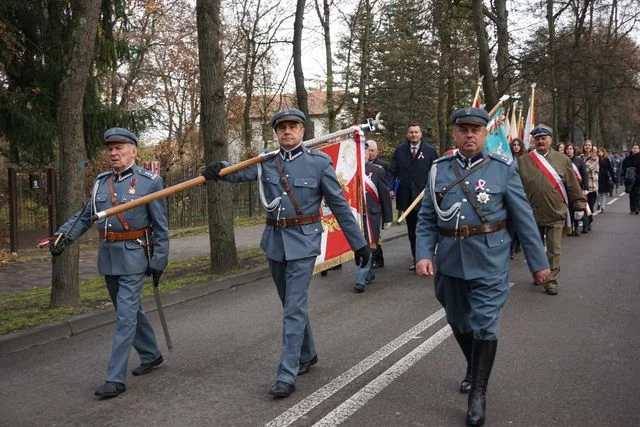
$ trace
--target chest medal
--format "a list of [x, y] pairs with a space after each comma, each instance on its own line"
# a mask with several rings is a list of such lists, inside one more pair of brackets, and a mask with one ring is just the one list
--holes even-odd
[[130, 195], [134, 195], [136, 192], [135, 186], [137, 181], [136, 182], [136, 178], [132, 178], [130, 182], [130, 189], [129, 187], [128, 192]]

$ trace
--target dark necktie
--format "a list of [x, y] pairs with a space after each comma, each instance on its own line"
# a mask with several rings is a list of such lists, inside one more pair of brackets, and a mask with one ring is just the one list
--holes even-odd
[[411, 149], [412, 159], [415, 159], [417, 150], [417, 146], [412, 146]]

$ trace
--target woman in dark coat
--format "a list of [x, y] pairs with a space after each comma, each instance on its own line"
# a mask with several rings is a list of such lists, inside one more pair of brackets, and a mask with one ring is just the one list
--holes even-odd
[[607, 196], [613, 189], [616, 179], [615, 173], [611, 162], [608, 157], [606, 150], [602, 147], [598, 147], [597, 152], [599, 160], [598, 185], [598, 196], [597, 200], [600, 213], [604, 213], [607, 200]]
[[[586, 194], [587, 186], [587, 173], [585, 163], [576, 151], [575, 145], [572, 142], [565, 145], [565, 154], [572, 160], [574, 173], [584, 193]], [[580, 221], [573, 219], [573, 225], [572, 236], [578, 237], [580, 235], [579, 226]], [[570, 206], [570, 217], [574, 219], [574, 211]], [[585, 228], [583, 225], [583, 231]]]
[[631, 172], [630, 168], [635, 168], [635, 177], [633, 184], [629, 190], [625, 189], [629, 194], [630, 206], [630, 213], [638, 215], [640, 212], [640, 147], [637, 145], [633, 145], [630, 155], [625, 158], [622, 163], [622, 179], [625, 180], [625, 187], [627, 187], [627, 180], [626, 176]]

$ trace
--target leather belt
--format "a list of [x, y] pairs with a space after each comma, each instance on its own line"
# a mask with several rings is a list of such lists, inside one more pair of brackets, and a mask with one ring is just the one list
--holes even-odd
[[266, 224], [269, 225], [281, 228], [314, 223], [320, 221], [320, 214], [314, 214], [312, 215], [300, 215], [293, 217], [274, 218], [266, 217]]
[[121, 232], [109, 232], [99, 231], [99, 238], [110, 242], [119, 241], [134, 240], [139, 238], [144, 237], [145, 233], [151, 231], [151, 227], [149, 227], [138, 230], [127, 231]]
[[457, 229], [439, 229], [439, 234], [444, 236], [451, 237], [459, 237], [464, 238], [472, 235], [488, 233], [494, 232], [503, 229], [507, 227], [507, 223], [505, 220], [493, 223], [486, 223], [475, 226], [462, 226]]

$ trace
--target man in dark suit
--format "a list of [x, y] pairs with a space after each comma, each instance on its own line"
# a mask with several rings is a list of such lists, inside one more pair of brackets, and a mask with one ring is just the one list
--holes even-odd
[[[396, 207], [398, 211], [404, 211], [424, 189], [428, 178], [428, 173], [433, 162], [438, 157], [435, 149], [423, 141], [421, 129], [419, 123], [411, 123], [408, 128], [406, 142], [397, 147], [390, 162], [389, 171], [389, 178], [391, 182], [399, 180], [396, 196]], [[406, 221], [413, 261], [410, 270], [415, 272], [415, 248], [418, 207], [406, 216]]]

